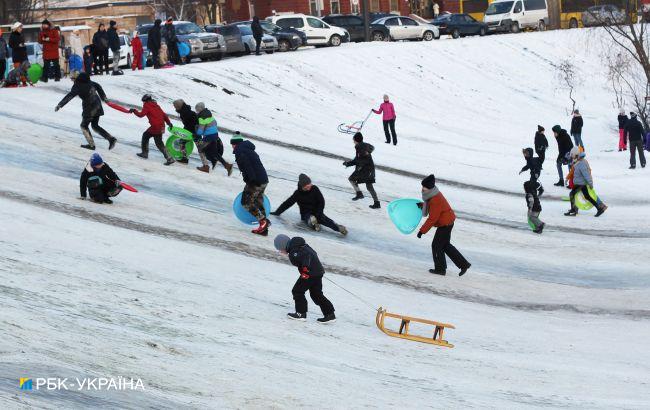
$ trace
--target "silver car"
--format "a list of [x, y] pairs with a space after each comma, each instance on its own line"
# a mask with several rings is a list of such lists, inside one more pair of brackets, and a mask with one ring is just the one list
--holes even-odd
[[426, 23], [421, 23], [411, 18], [402, 16], [386, 16], [371, 23], [374, 25], [381, 25], [386, 27], [390, 34], [391, 41], [408, 40], [420, 40], [429, 41], [440, 38], [439, 28], [434, 25]]
[[[225, 40], [228, 54], [244, 55], [253, 52], [256, 48], [256, 42], [254, 38], [250, 24], [244, 23], [237, 23], [221, 26], [208, 26], [207, 31], [213, 31], [223, 36]], [[262, 43], [259, 50], [264, 52], [271, 54], [278, 49], [278, 42], [276, 38], [267, 34], [263, 34]]]
[[595, 26], [618, 24], [624, 24], [626, 21], [625, 13], [620, 10], [617, 6], [609, 4], [595, 6], [589, 7], [586, 11], [582, 13], [582, 22], [584, 27]]

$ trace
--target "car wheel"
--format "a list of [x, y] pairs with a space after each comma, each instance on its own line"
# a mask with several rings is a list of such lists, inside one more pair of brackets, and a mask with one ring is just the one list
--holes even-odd
[[273, 54], [274, 52], [274, 50], [268, 50], [264, 52], [267, 54]]
[[371, 41], [384, 41], [385, 39], [385, 37], [383, 33], [379, 31], [374, 31], [371, 36]]
[[132, 65], [131, 55], [129, 54], [127, 54], [127, 68], [130, 68]]
[[574, 18], [572, 18], [569, 23], [569, 28], [571, 29], [578, 28], [578, 23], [576, 19]]
[[422, 39], [425, 41], [429, 41], [433, 40], [434, 36], [433, 32], [431, 31], [425, 31]]
[[458, 29], [454, 29], [451, 34], [452, 38], [454, 39], [458, 39], [460, 37], [460, 33]]
[[486, 29], [484, 28], [486, 27], [481, 27], [479, 31], [479, 36], [485, 36], [487, 33]]
[[540, 20], [538, 24], [538, 30], [541, 31], [546, 31], [546, 25], [544, 21], [545, 20]]
[[246, 43], [245, 45], [245, 49], [243, 53], [243, 55], [248, 55], [252, 52], [251, 51], [248, 45]]
[[280, 40], [278, 46], [278, 51], [282, 52], [286, 52], [290, 50], [291, 46], [289, 42], [286, 40]]
[[214, 58], [216, 61], [220, 61], [223, 57], [224, 54], [223, 53], [220, 53], [216, 54]]
[[340, 46], [341, 42], [341, 37], [338, 35], [335, 34], [331, 36], [329, 43], [330, 46], [334, 46], [335, 47]]
[[518, 23], [517, 22], [513, 22], [510, 27], [510, 31], [513, 33], [518, 33], [520, 31], [520, 27]]

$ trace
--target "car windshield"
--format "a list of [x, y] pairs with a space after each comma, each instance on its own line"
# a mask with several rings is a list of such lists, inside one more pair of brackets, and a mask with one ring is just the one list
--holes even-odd
[[137, 30], [139, 34], [147, 34], [149, 31], [153, 26], [154, 25], [146, 25], [141, 27]]
[[35, 53], [35, 48], [34, 44], [26, 44], [27, 54], [30, 55], [34, 55]]
[[504, 2], [498, 2], [490, 4], [487, 9], [485, 13], [487, 15], [494, 15], [508, 13], [512, 9], [513, 1], [508, 1]]
[[260, 21], [260, 23], [263, 29], [268, 32], [278, 32], [282, 30], [282, 28], [270, 22], [266, 21]]
[[243, 25], [237, 25], [242, 35], [253, 35], [252, 31], [251, 26], [241, 24]]
[[193, 23], [183, 23], [185, 24], [181, 24], [175, 25], [175, 30], [177, 35], [185, 35], [190, 34], [201, 33], [202, 29], [197, 25]]
[[434, 20], [436, 22], [445, 22], [450, 20], [452, 16], [452, 14], [447, 14], [443, 15]]

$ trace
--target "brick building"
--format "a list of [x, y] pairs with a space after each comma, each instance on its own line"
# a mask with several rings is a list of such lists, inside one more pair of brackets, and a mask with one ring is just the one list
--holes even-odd
[[[338, 14], [361, 13], [362, 0], [225, 0], [222, 10], [222, 19], [227, 21], [250, 20], [254, 14], [262, 18], [281, 13], [300, 13], [317, 16], [324, 16], [330, 14]], [[410, 14], [412, 0], [368, 0], [370, 12], [391, 12], [404, 15]]]

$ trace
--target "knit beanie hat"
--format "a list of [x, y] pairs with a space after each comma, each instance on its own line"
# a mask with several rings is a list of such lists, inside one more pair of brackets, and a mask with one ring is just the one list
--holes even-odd
[[430, 175], [424, 178], [421, 183], [422, 186], [428, 189], [431, 189], [435, 187], [435, 176], [432, 174], [430, 174]]
[[298, 181], [298, 187], [301, 188], [305, 187], [306, 185], [311, 184], [311, 179], [305, 174], [301, 173], [299, 176]]
[[290, 240], [290, 239], [287, 235], [283, 234], [279, 234], [275, 237], [274, 242], [274, 247], [279, 251], [285, 251], [287, 250], [287, 246]]
[[633, 118], [636, 118], [637, 114], [634, 112], [630, 112], [630, 116]]
[[184, 100], [180, 99], [176, 99], [178, 100], [173, 101], [173, 105], [174, 107], [177, 111], [181, 109], [184, 105], [185, 104]]
[[113, 20], [112, 19], [109, 23], [109, 26], [112, 27], [116, 26], [117, 24], [117, 22]]
[[235, 145], [240, 143], [244, 141], [244, 139], [241, 135], [239, 131], [236, 131], [234, 135], [231, 137], [230, 142], [231, 145]]
[[49, 27], [50, 23], [48, 19], [44, 19], [41, 24], [42, 25], [48, 25]]
[[144, 94], [142, 98], [141, 99], [142, 102], [152, 101], [153, 99], [153, 97], [149, 94]]
[[205, 109], [205, 103], [201, 102], [200, 102], [195, 105], [195, 110], [198, 114], [199, 113]]
[[539, 125], [537, 127], [538, 132], [542, 132], [546, 130], [545, 129], [543, 126]]
[[103, 163], [103, 159], [101, 157], [98, 153], [93, 153], [90, 159], [90, 164], [92, 167], [96, 167], [102, 164]]
[[353, 139], [356, 142], [363, 142], [363, 136], [361, 132], [358, 132], [354, 134]]
[[561, 126], [559, 125], [555, 125], [552, 127], [552, 131], [558, 133], [561, 131]]

